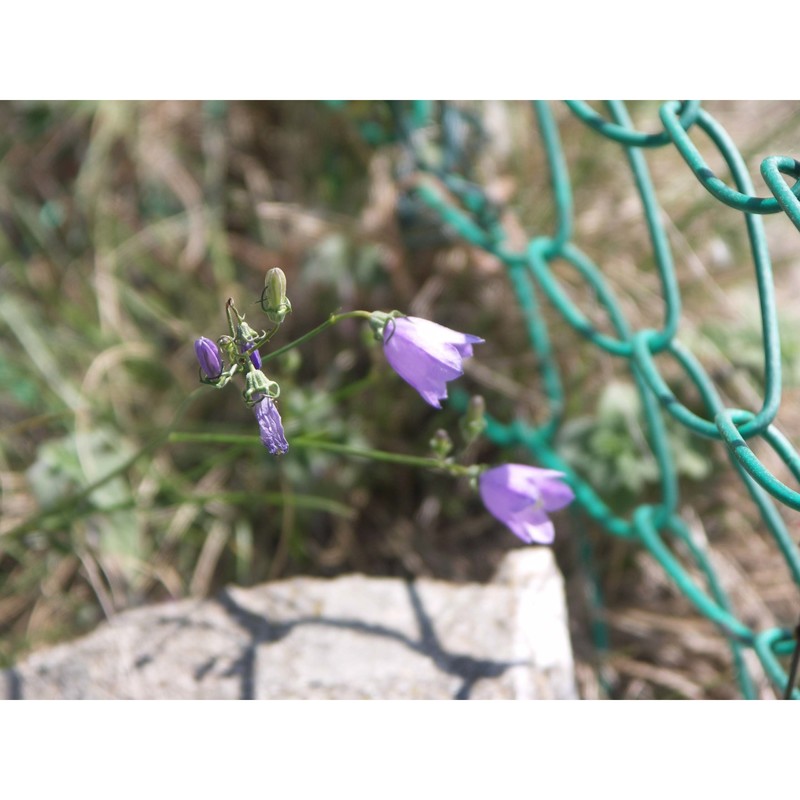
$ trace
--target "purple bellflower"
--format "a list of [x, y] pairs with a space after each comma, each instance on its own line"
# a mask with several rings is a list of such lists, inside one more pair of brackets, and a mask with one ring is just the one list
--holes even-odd
[[288, 449], [288, 443], [285, 436], [280, 415], [273, 399], [263, 395], [253, 407], [254, 412], [259, 425], [261, 441], [267, 448], [272, 455], [285, 454]]
[[574, 493], [564, 480], [565, 476], [562, 472], [518, 464], [507, 464], [481, 473], [479, 480], [479, 491], [484, 504], [491, 514], [510, 529], [518, 538], [527, 543], [550, 544], [554, 541], [554, 527], [547, 514], [569, 505], [575, 497]]
[[480, 337], [458, 332], [428, 320], [414, 317], [398, 317], [389, 319], [386, 323], [383, 335], [384, 352], [388, 362], [398, 375], [413, 387], [428, 404], [441, 409], [441, 400], [447, 397], [446, 383], [463, 375], [462, 360], [473, 355], [472, 345], [484, 342]]
[[202, 371], [209, 380], [216, 380], [221, 375], [223, 367], [221, 354], [219, 348], [215, 342], [205, 337], [199, 337], [194, 344], [195, 352]]

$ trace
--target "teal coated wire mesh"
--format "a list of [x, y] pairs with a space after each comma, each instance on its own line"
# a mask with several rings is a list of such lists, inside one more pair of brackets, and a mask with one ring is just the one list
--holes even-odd
[[[520, 417], [507, 424], [489, 418], [488, 436], [498, 445], [526, 447], [534, 463], [568, 473], [581, 508], [610, 535], [640, 544], [652, 555], [677, 589], [728, 638], [741, 695], [752, 699], [757, 693], [743, 653], [753, 650], [779, 694], [800, 698], [780, 660], [795, 651], [795, 633], [787, 628], [754, 629], [738, 617], [708, 554], [695, 540], [679, 511], [678, 476], [666, 433], [669, 417], [694, 436], [722, 442], [766, 529], [780, 551], [794, 583], [800, 585], [800, 553], [775, 503], [800, 511], [800, 493], [777, 478], [757, 457], [750, 444], [758, 438], [772, 448], [798, 482], [800, 478], [800, 455], [774, 425], [781, 403], [781, 350], [771, 262], [762, 215], [785, 213], [800, 231], [800, 162], [788, 156], [770, 156], [761, 161], [761, 173], [772, 197], [756, 196], [743, 156], [721, 124], [696, 101], [666, 102], [660, 106], [661, 131], [647, 134], [635, 129], [624, 102], [607, 102], [607, 118], [582, 101], [567, 101], [568, 110], [598, 136], [619, 146], [619, 158], [632, 173], [661, 287], [661, 309], [647, 309], [648, 319], [664, 318], [660, 327], [634, 329], [602, 268], [576, 242], [572, 182], [551, 103], [533, 102], [538, 131], [549, 168], [552, 196], [557, 216], [553, 230], [536, 232], [522, 249], [512, 247], [501, 219], [501, 209], [469, 175], [471, 153], [464, 143], [483, 136], [480, 120], [449, 103], [414, 102], [390, 104], [394, 138], [402, 143], [406, 156], [407, 200], [427, 209], [457, 238], [496, 257], [504, 264], [524, 319], [548, 403], [547, 417], [536, 425]], [[688, 347], [680, 342], [681, 296], [663, 214], [647, 164], [646, 151], [673, 147], [704, 188], [717, 200], [744, 216], [759, 303], [764, 383], [763, 400], [758, 410], [727, 408], [714, 381]], [[659, 501], [639, 505], [624, 518], [613, 511], [593, 487], [559, 453], [555, 439], [565, 415], [565, 395], [547, 324], [540, 310], [546, 300], [565, 322], [589, 342], [627, 365], [641, 400], [648, 443], [658, 467]], [[588, 285], [607, 314], [613, 333], [603, 333], [570, 297], [552, 267], [559, 260], [568, 263]], [[678, 399], [658, 365], [660, 359], [672, 359], [699, 392], [705, 413], [696, 413]], [[695, 143], [704, 135], [718, 151], [732, 175], [732, 187], [713, 173]], [[676, 555], [674, 544], [680, 542], [706, 584], [702, 586]], [[442, 145], [437, 149], [426, 148], [421, 133], [435, 122]], [[365, 134], [373, 142], [381, 142], [380, 128], [373, 125]]]

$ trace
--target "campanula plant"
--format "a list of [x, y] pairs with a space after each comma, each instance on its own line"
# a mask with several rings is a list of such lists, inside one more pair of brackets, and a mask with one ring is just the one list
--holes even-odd
[[[243, 375], [245, 382], [243, 397], [247, 406], [253, 408], [259, 427], [262, 441], [272, 455], [284, 454], [288, 448], [280, 415], [275, 402], [281, 392], [278, 383], [269, 379], [262, 369], [263, 364], [259, 349], [271, 339], [291, 309], [287, 299], [279, 296], [280, 286], [285, 292], [285, 277], [281, 269], [275, 268], [267, 273], [261, 306], [274, 326], [270, 331], [256, 332], [246, 321], [244, 315], [238, 312], [232, 298], [226, 304], [229, 333], [220, 337], [217, 344], [204, 336], [195, 340], [195, 352], [201, 369], [201, 382], [222, 388], [237, 374]], [[282, 312], [277, 316], [269, 314], [270, 302], [277, 303]], [[224, 371], [223, 351], [227, 357], [230, 367]], [[278, 294], [274, 291], [277, 284]]]
[[[273, 327], [268, 332], [252, 329], [230, 298], [226, 305], [229, 331], [215, 342], [203, 336], [194, 341], [201, 382], [221, 389], [238, 375], [244, 379], [243, 400], [254, 411], [261, 441], [271, 455], [284, 455], [289, 448], [277, 403], [281, 387], [264, 372], [264, 364], [276, 356], [306, 342], [342, 320], [360, 318], [368, 322], [391, 368], [427, 402], [437, 410], [448, 396], [447, 384], [463, 375], [463, 361], [473, 356], [473, 346], [485, 342], [478, 336], [453, 330], [426, 319], [404, 315], [398, 311], [353, 311], [330, 315], [328, 320], [291, 343], [269, 353], [261, 354], [292, 308], [286, 294], [286, 276], [277, 268], [268, 271], [259, 304]], [[434, 457], [419, 457], [373, 450], [361, 450], [318, 439], [300, 440], [301, 446], [314, 446], [321, 449], [449, 473], [456, 477], [467, 477], [478, 491], [487, 510], [525, 543], [552, 544], [555, 528], [548, 515], [570, 504], [575, 497], [563, 473], [521, 464], [507, 464], [492, 468], [483, 465], [461, 464], [450, 455], [454, 445], [446, 431], [440, 429], [429, 443]], [[484, 398], [473, 397], [461, 422], [461, 433], [467, 447], [480, 436], [486, 426]]]

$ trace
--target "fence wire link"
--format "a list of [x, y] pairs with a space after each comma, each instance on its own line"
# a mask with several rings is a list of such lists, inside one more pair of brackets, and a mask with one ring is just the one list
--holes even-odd
[[[549, 406], [547, 418], [537, 426], [517, 417], [509, 425], [490, 418], [487, 433], [496, 444], [527, 447], [536, 463], [567, 473], [581, 508], [610, 534], [644, 545], [679, 590], [728, 638], [741, 695], [752, 699], [758, 695], [742, 654], [747, 648], [755, 652], [778, 695], [800, 700], [800, 693], [782, 667], [780, 657], [796, 653], [795, 630], [779, 628], [757, 631], [738, 619], [707, 552], [695, 542], [678, 512], [678, 480], [666, 433], [666, 414], [696, 435], [722, 441], [735, 468], [785, 560], [793, 581], [800, 586], [800, 554], [773, 500], [800, 511], [800, 493], [774, 476], [757, 457], [748, 443], [755, 438], [766, 441], [800, 483], [800, 455], [774, 425], [781, 398], [780, 345], [772, 269], [761, 215], [783, 212], [800, 231], [800, 163], [792, 157], [770, 156], [761, 162], [761, 173], [773, 197], [756, 197], [744, 159], [724, 128], [696, 101], [666, 102], [660, 108], [661, 131], [647, 134], [634, 129], [624, 102], [607, 102], [608, 119], [580, 100], [565, 103], [573, 114], [598, 135], [619, 145], [631, 171], [642, 206], [663, 297], [663, 325], [658, 329], [633, 330], [600, 267], [575, 243], [572, 186], [557, 124], [548, 101], [533, 102], [538, 130], [549, 167], [556, 221], [553, 233], [533, 236], [523, 251], [508, 249], [499, 211], [481, 186], [465, 177], [469, 127], [480, 127], [475, 117], [462, 116], [453, 104], [391, 103], [397, 138], [403, 143], [413, 173], [424, 173], [437, 180], [412, 181], [412, 194], [462, 240], [497, 257], [505, 266], [526, 323], [529, 340], [538, 357], [540, 375]], [[645, 158], [646, 148], [674, 147], [705, 189], [719, 201], [743, 214], [750, 245], [760, 306], [764, 367], [764, 398], [760, 409], [753, 411], [726, 407], [709, 374], [677, 338], [681, 315], [681, 298], [668, 237]], [[563, 416], [565, 398], [546, 323], [539, 311], [542, 296], [582, 336], [606, 352], [627, 362], [642, 402], [648, 441], [659, 468], [660, 503], [638, 506], [629, 519], [616, 515], [585, 480], [558, 455], [554, 440]], [[589, 285], [607, 313], [614, 335], [600, 332], [562, 288], [550, 265], [556, 260], [567, 261]], [[657, 355], [673, 359], [698, 390], [706, 410], [701, 417], [679, 401], [656, 365]], [[733, 187], [717, 177], [704, 161], [694, 142], [704, 134], [717, 149], [731, 172]], [[438, 122], [442, 147], [435, 161], [424, 148], [421, 132]], [[705, 582], [702, 587], [673, 553], [673, 543], [680, 541]]]

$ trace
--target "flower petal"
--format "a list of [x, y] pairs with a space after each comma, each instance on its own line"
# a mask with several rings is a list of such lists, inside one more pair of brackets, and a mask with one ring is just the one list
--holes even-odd
[[481, 343], [486, 341], [478, 337], [474, 337], [470, 336], [471, 341], [463, 343], [454, 343], [453, 345], [460, 354], [462, 358], [468, 358], [473, 356], [473, 351], [472, 344]]
[[554, 539], [554, 527], [548, 516], [548, 512], [562, 508], [574, 499], [574, 493], [564, 481], [564, 474], [557, 471], [538, 468], [520, 464], [506, 464], [483, 472], [479, 479], [479, 491], [485, 506], [489, 512], [505, 525], [520, 539], [529, 543], [550, 544]]
[[480, 492], [483, 500], [488, 510], [501, 520], [506, 516], [517, 513], [528, 506], [535, 504], [539, 498], [535, 483], [531, 483], [528, 471], [530, 468], [525, 465], [511, 464], [505, 464], [482, 473], [479, 480]]
[[432, 341], [438, 341], [460, 346], [485, 342], [480, 337], [455, 331], [439, 324], [423, 318], [411, 317], [401, 317], [396, 319], [395, 323], [403, 321], [409, 329], [413, 330], [415, 335], [424, 343]]
[[414, 318], [399, 318], [390, 320], [384, 330], [384, 348], [412, 353], [416, 355], [427, 354], [433, 359], [446, 365], [457, 371], [461, 375], [462, 357], [455, 346], [456, 342], [449, 341], [440, 334], [436, 329], [450, 330], [431, 322], [428, 326], [420, 326]]
[[575, 494], [571, 487], [566, 483], [564, 473], [550, 470], [542, 470], [551, 474], [542, 477], [538, 485], [545, 511], [551, 512], [559, 510], [569, 505], [575, 498]]
[[515, 535], [529, 543], [542, 543], [549, 544], [554, 540], [554, 529], [547, 515], [543, 509], [534, 505], [529, 505], [516, 512], [507, 514], [504, 522]]
[[441, 400], [447, 397], [447, 382], [461, 376], [463, 372], [463, 358], [472, 355], [472, 344], [483, 341], [478, 337], [458, 332], [424, 319], [413, 317], [390, 318], [384, 329], [384, 352], [391, 367], [423, 397], [426, 402], [437, 408], [441, 408]]
[[548, 545], [553, 543], [555, 536], [555, 530], [553, 524], [550, 520], [545, 520], [543, 523], [535, 524], [524, 521], [515, 521], [506, 524], [508, 528], [519, 538], [523, 541], [530, 544], [539, 544]]
[[432, 406], [441, 408], [440, 400], [447, 397], [446, 382], [462, 376], [461, 359], [456, 350], [451, 345], [438, 345], [437, 352], [430, 352], [404, 340], [401, 335], [395, 334], [384, 343], [384, 351], [388, 362], [398, 375], [408, 383]]
[[398, 374], [402, 378], [421, 394], [425, 400], [436, 407], [441, 407], [439, 401], [447, 397], [446, 382], [457, 378], [463, 374], [462, 370], [441, 362], [429, 354], [424, 352], [411, 350], [395, 350], [387, 349], [385, 354], [388, 362]]
[[517, 493], [527, 495], [541, 501], [546, 511], [553, 511], [561, 509], [574, 500], [574, 493], [565, 480], [565, 474], [559, 471], [518, 464], [507, 464], [500, 468], [495, 480], [506, 482], [508, 490]]

